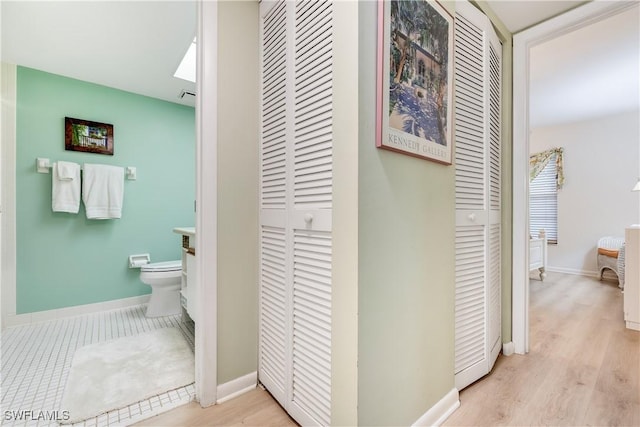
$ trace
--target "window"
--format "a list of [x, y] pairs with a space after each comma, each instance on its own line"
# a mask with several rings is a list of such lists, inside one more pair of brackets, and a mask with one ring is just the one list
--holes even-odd
[[557, 224], [557, 177], [556, 157], [555, 153], [551, 158], [548, 163], [535, 179], [530, 182], [529, 195], [530, 232], [532, 236], [537, 237], [540, 230], [545, 230], [548, 241], [548, 243], [557, 244], [558, 237]]
[[421, 58], [418, 62], [418, 74], [423, 77], [425, 76], [425, 64], [423, 60]]
[[174, 74], [174, 78], [175, 77], [195, 83], [196, 79], [196, 38], [194, 37], [178, 67]]

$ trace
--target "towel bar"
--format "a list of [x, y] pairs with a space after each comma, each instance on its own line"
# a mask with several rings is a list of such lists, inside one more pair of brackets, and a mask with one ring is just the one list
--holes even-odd
[[[49, 173], [50, 169], [52, 168], [52, 164], [48, 158], [36, 158], [36, 169], [38, 173]], [[125, 175], [128, 180], [137, 180], [137, 172], [136, 167], [127, 166], [129, 167], [125, 167]], [[82, 165], [81, 168], [82, 171]]]

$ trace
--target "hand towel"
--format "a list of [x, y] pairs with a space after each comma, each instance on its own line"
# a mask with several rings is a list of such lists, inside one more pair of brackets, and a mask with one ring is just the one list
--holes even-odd
[[72, 180], [76, 178], [76, 174], [79, 170], [79, 166], [77, 163], [62, 161], [57, 161], [57, 171], [58, 179], [62, 181]]
[[80, 202], [80, 165], [76, 163], [60, 161], [52, 164], [52, 210], [55, 212], [65, 212], [77, 214], [79, 210]]
[[124, 168], [113, 166], [84, 163], [84, 172], [82, 196], [85, 207], [86, 213], [88, 219], [111, 219], [120, 218], [122, 209], [124, 188]]

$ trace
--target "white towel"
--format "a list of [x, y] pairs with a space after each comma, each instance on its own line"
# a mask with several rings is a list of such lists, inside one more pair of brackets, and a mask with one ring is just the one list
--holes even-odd
[[78, 213], [80, 204], [80, 165], [76, 163], [60, 161], [53, 163], [52, 172], [52, 211], [59, 212]]
[[77, 163], [62, 161], [57, 161], [57, 171], [58, 179], [62, 181], [72, 180], [76, 178], [76, 175], [79, 169], [79, 165]]
[[85, 206], [86, 214], [88, 219], [107, 219], [120, 218], [123, 203], [124, 181], [124, 168], [113, 166], [84, 163], [83, 192], [83, 201]]

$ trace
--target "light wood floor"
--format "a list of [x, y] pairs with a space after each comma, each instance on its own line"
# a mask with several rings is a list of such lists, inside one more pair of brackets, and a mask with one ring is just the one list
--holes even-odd
[[530, 305], [530, 353], [525, 355], [500, 356], [492, 373], [460, 393], [461, 407], [446, 421], [445, 426], [533, 425], [574, 426], [640, 426], [640, 332], [628, 330], [624, 328], [622, 294], [615, 283], [577, 276], [550, 273], [545, 281], [531, 280]]
[[298, 426], [271, 396], [268, 392], [260, 388], [256, 389], [221, 404], [202, 409], [196, 401], [168, 412], [138, 423], [134, 426], [152, 426], [156, 427], [167, 426], [179, 426], [183, 427], [192, 426], [285, 426]]
[[[625, 329], [622, 314], [622, 294], [615, 283], [576, 276], [550, 273], [545, 281], [532, 280], [530, 300], [530, 352], [527, 356], [513, 355], [508, 357], [500, 356], [491, 374], [462, 391], [460, 396], [461, 406], [446, 422], [445, 426], [539, 425], [550, 426], [640, 426], [640, 332]], [[266, 391], [258, 389], [223, 404], [204, 409], [193, 403], [137, 424], [147, 426], [219, 426], [223, 425], [288, 426], [296, 425]]]

